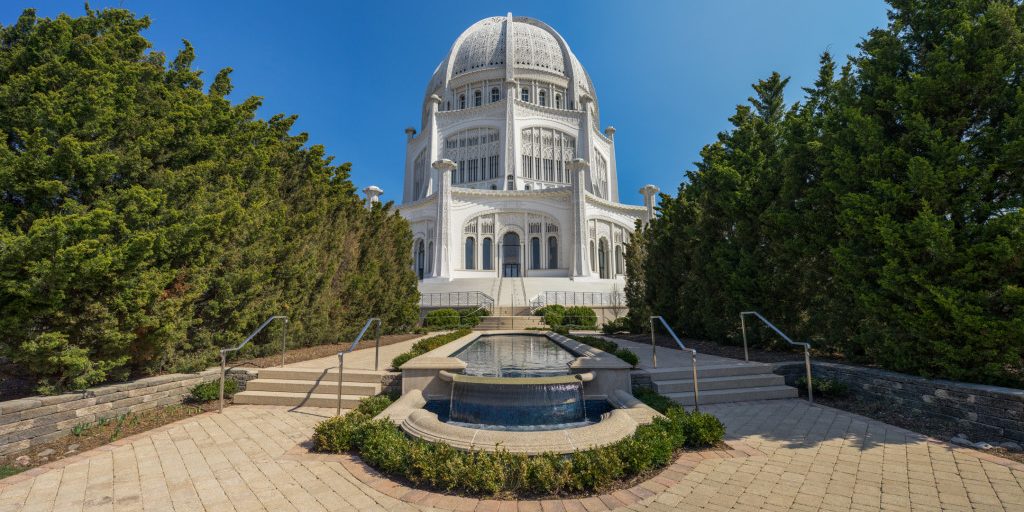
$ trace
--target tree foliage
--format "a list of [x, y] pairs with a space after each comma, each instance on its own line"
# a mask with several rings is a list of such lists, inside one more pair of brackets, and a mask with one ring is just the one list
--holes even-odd
[[201, 72], [191, 67], [196, 53], [188, 41], [170, 62], [140, 34], [151, 22], [120, 9], [87, 10], [86, 16], [40, 19], [27, 9], [16, 23], [0, 30], [0, 249], [0, 332], [4, 333], [3, 355], [37, 378], [43, 391], [75, 389], [112, 379], [201, 366], [214, 358], [217, 348], [235, 344], [272, 313], [290, 316], [290, 339], [301, 344], [332, 342], [352, 331], [368, 316], [381, 316], [389, 330], [415, 321], [417, 294], [408, 259], [412, 233], [390, 204], [365, 207], [349, 178], [350, 164], [333, 165], [321, 146], [308, 146], [306, 134], [289, 134], [296, 117], [276, 115], [264, 121], [255, 115], [262, 101], [254, 96], [234, 106], [225, 96], [231, 92], [230, 69], [220, 70], [204, 93]]
[[630, 307], [649, 307], [689, 333], [724, 340], [736, 340], [741, 310], [759, 310], [791, 334], [858, 360], [916, 374], [993, 383], [1024, 383], [1024, 212], [1024, 9], [1018, 1], [947, 0], [939, 1], [890, 0], [889, 25], [870, 32], [841, 70], [827, 53], [822, 56], [819, 77], [802, 100], [787, 107], [783, 96], [787, 80], [775, 74], [753, 85], [755, 93], [730, 119], [733, 126], [705, 149], [674, 197], [662, 196], [661, 214], [642, 235], [647, 252], [644, 302], [631, 295]]

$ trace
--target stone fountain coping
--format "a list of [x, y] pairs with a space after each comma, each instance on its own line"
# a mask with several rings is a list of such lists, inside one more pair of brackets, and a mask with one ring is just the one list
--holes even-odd
[[631, 366], [616, 356], [572, 339], [550, 331], [500, 330], [496, 331], [474, 331], [469, 334], [410, 360], [401, 366], [400, 370], [465, 370], [467, 362], [452, 356], [460, 350], [480, 337], [488, 335], [504, 335], [513, 334], [542, 335], [547, 337], [578, 357], [568, 365], [570, 369], [577, 370], [601, 369], [630, 370]]
[[660, 414], [638, 400], [630, 394], [620, 390], [609, 401], [617, 407], [595, 424], [582, 427], [544, 431], [506, 431], [469, 428], [441, 422], [435, 414], [422, 408], [427, 403], [418, 389], [405, 394], [375, 418], [388, 419], [399, 425], [407, 434], [427, 441], [444, 443], [461, 450], [477, 450], [493, 452], [504, 448], [510, 452], [534, 455], [545, 453], [563, 454], [605, 446], [626, 438], [634, 432], [637, 426], [651, 422]]

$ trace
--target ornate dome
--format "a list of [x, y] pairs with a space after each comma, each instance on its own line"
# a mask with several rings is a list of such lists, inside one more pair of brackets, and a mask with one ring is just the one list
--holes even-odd
[[[512, 60], [513, 70], [548, 72], [566, 78], [569, 84], [579, 88], [580, 93], [595, 97], [592, 84], [584, 69], [561, 36], [549, 26], [535, 19], [524, 17], [514, 17], [510, 14], [503, 17], [493, 17], [482, 19], [471, 26], [458, 37], [446, 57], [437, 68], [428, 86], [427, 97], [458, 76], [484, 69], [505, 69], [507, 60]], [[510, 40], [512, 51], [508, 51]]]

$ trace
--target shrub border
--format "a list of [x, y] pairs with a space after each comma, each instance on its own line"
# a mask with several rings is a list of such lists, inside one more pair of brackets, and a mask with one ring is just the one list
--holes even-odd
[[338, 462], [362, 484], [390, 497], [406, 503], [448, 511], [476, 510], [478, 505], [497, 507], [501, 504], [519, 504], [533, 510], [542, 510], [542, 503], [560, 503], [564, 510], [599, 510], [627, 506], [655, 496], [684, 481], [689, 473], [706, 459], [725, 459], [764, 456], [764, 453], [751, 446], [737, 440], [723, 440], [728, 449], [714, 448], [683, 452], [662, 469], [658, 470], [650, 477], [631, 486], [610, 492], [583, 497], [557, 497], [542, 499], [505, 500], [501, 499], [468, 497], [441, 493], [414, 487], [393, 479], [371, 467], [357, 455], [346, 453], [337, 454], [314, 452], [308, 443], [299, 444], [288, 451], [279, 459], [285, 460]]

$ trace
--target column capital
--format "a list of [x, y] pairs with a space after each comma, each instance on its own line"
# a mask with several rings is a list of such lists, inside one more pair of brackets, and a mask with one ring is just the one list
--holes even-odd
[[567, 166], [570, 171], [583, 171], [589, 168], [589, 163], [582, 158], [576, 158], [568, 162]]
[[383, 190], [377, 186], [371, 185], [363, 189], [364, 194], [370, 203], [376, 203], [380, 202], [380, 196], [383, 195]]
[[431, 164], [433, 168], [443, 173], [446, 172], [455, 170], [457, 168], [457, 164], [453, 161], [449, 159], [442, 159], [435, 161]]

